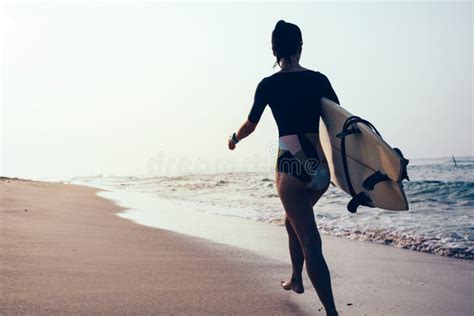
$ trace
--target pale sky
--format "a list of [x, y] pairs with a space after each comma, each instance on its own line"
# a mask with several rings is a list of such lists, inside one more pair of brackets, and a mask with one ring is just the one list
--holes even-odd
[[264, 77], [274, 73], [270, 39], [271, 31], [279, 18], [295, 23], [302, 29], [304, 43], [301, 64], [305, 67], [320, 71], [328, 76], [343, 106], [353, 113], [369, 120], [377, 127], [389, 144], [400, 147], [408, 158], [419, 158], [474, 155], [473, 132], [473, 28], [472, 24], [473, 6], [472, 2], [444, 3], [413, 2], [397, 3], [187, 3], [110, 3], [76, 2], [72, 4], [1, 4], [0, 20], [2, 53], [1, 60], [1, 175], [31, 178], [101, 174], [134, 175], [150, 173], [150, 163], [162, 158], [212, 161], [220, 159], [266, 158], [272, 164], [275, 157], [272, 147], [279, 135], [268, 107], [255, 133], [241, 142], [233, 153], [227, 150], [226, 139], [246, 118], [251, 106], [256, 85]]

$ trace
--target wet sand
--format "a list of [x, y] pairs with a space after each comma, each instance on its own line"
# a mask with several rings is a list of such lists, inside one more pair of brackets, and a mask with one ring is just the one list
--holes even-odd
[[116, 314], [276, 314], [304, 313], [287, 293], [281, 290], [278, 285], [281, 277], [287, 273], [287, 266], [234, 247], [227, 247], [201, 239], [135, 224], [128, 220], [114, 215], [121, 209], [111, 202], [95, 195], [96, 189], [78, 186], [27, 181], [1, 180], [0, 185], [1, 198], [0, 217], [0, 279], [1, 283], [0, 314], [95, 314], [99, 313]]
[[[205, 239], [136, 224], [115, 214], [124, 210], [108, 200], [96, 195], [96, 189], [80, 186], [16, 180], [1, 180], [0, 185], [1, 200], [0, 211], [0, 314], [58, 314], [63, 313], [88, 314], [95, 313], [118, 314], [239, 314], [325, 315], [305, 275], [306, 291], [304, 295], [281, 291], [279, 281], [290, 273], [290, 266], [282, 227], [235, 218], [202, 214], [203, 221], [199, 223], [199, 216], [192, 219], [194, 227], [203, 225], [203, 231], [216, 230]], [[324, 250], [332, 275], [336, 301], [341, 315], [469, 315], [474, 308], [473, 261], [454, 259], [328, 236], [323, 236]], [[164, 203], [161, 220], [175, 221], [177, 211]], [[232, 239], [241, 239], [240, 243], [233, 243]], [[223, 230], [234, 238], [225, 237]]]

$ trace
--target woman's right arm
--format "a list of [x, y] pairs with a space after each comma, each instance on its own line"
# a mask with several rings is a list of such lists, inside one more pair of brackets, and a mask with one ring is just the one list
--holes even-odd
[[[247, 119], [242, 125], [237, 132], [236, 135], [237, 140], [240, 141], [250, 135], [256, 129], [257, 123], [252, 122]], [[232, 137], [230, 137], [228, 141], [228, 146], [230, 150], [236, 149], [235, 148], [236, 143], [232, 139]]]
[[[255, 93], [254, 102], [251, 109], [247, 119], [235, 134], [236, 140], [239, 141], [248, 136], [255, 130], [258, 123], [268, 102], [267, 100], [265, 84], [264, 83], [265, 79], [263, 79], [258, 85]], [[228, 141], [228, 146], [230, 150], [234, 150], [236, 143], [231, 136]]]

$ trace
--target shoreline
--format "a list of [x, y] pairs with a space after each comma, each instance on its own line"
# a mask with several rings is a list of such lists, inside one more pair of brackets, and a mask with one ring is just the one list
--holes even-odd
[[[462, 170], [461, 165], [457, 171], [448, 169], [444, 170], [440, 181], [428, 180], [437, 177], [428, 175], [438, 168], [426, 166], [421, 169], [412, 169], [414, 179], [406, 184], [406, 189], [412, 203], [412, 210], [407, 212], [397, 212], [378, 209], [363, 208], [356, 214], [351, 214], [346, 211], [349, 195], [332, 186], [321, 199], [315, 209], [316, 220], [321, 233], [353, 240], [369, 241], [390, 246], [455, 258], [472, 260], [474, 253], [472, 237], [472, 211], [473, 201], [471, 197], [473, 192], [471, 177], [467, 175], [463, 177], [459, 174]], [[270, 174], [249, 172], [244, 174], [224, 173], [216, 173], [201, 175], [184, 175], [176, 177], [149, 176], [125, 176], [79, 177], [64, 180], [69, 183], [81, 184], [119, 192], [138, 192], [154, 194], [170, 201], [179, 203], [186, 202], [182, 207], [196, 209], [204, 212], [227, 216], [234, 216], [277, 225], [283, 223], [283, 210], [275, 190], [274, 182]], [[427, 179], [420, 173], [428, 173]]]
[[[119, 240], [109, 240], [101, 230], [95, 231], [95, 243], [117, 249], [115, 256], [106, 251], [106, 259], [121, 268], [122, 273], [129, 273], [130, 266], [122, 262], [138, 264], [154, 276], [164, 272], [148, 263], [150, 253], [160, 252], [168, 257], [178, 256], [177, 266], [188, 265], [200, 265], [188, 274], [180, 275], [174, 280], [180, 290], [175, 290], [173, 299], [180, 298], [178, 302], [189, 306], [177, 312], [182, 314], [191, 313], [190, 305], [195, 308], [196, 294], [189, 293], [190, 280], [202, 280], [202, 273], [210, 275], [209, 266], [199, 264], [207, 261], [209, 254], [219, 257], [220, 275], [211, 274], [214, 282], [218, 280], [225, 289], [219, 291], [213, 301], [226, 301], [228, 293], [233, 301], [219, 310], [228, 313], [244, 313], [249, 297], [254, 301], [253, 306], [248, 307], [259, 313], [287, 314], [293, 312], [300, 314], [317, 314], [321, 306], [305, 274], [304, 278], [306, 290], [304, 296], [280, 290], [279, 281], [288, 276], [291, 268], [286, 247], [286, 236], [283, 227], [236, 218], [197, 212], [187, 227], [181, 227], [181, 231], [175, 227], [157, 229], [137, 224], [123, 216], [134, 211], [116, 199], [120, 207], [100, 196], [106, 195], [111, 200], [114, 192], [102, 192], [97, 196], [98, 189], [78, 185], [10, 180], [18, 187], [41, 187], [46, 190], [59, 191], [80, 199], [69, 200], [68, 212], [77, 222], [70, 223], [71, 218], [49, 218], [50, 226], [35, 230], [42, 238], [48, 235], [48, 242], [61, 244], [60, 237], [71, 230], [52, 229], [59, 224], [71, 225], [79, 237], [86, 238], [85, 232], [90, 230], [86, 223], [90, 223], [92, 215], [100, 228], [116, 235]], [[468, 260], [462, 260], [390, 247], [369, 242], [355, 241], [333, 236], [322, 235], [324, 252], [331, 270], [336, 301], [341, 315], [378, 314], [401, 315], [405, 314], [454, 315], [467, 315], [474, 307], [471, 298], [474, 291], [473, 284], [474, 264]], [[18, 248], [13, 245], [19, 241], [28, 239], [30, 231], [14, 226], [6, 231], [2, 230], [2, 249], [9, 249], [1, 258], [8, 264], [2, 274], [6, 276], [2, 283], [15, 293], [7, 296], [0, 304], [2, 312], [20, 312], [14, 309], [18, 302], [18, 292], [26, 296], [21, 306], [41, 306], [30, 289], [25, 289], [48, 276], [60, 283], [73, 279], [73, 284], [62, 284], [73, 293], [64, 290], [66, 298], [86, 296], [93, 301], [97, 300], [97, 291], [88, 292], [87, 288], [78, 288], [74, 276], [96, 272], [86, 265], [73, 271], [44, 255], [42, 251], [50, 252], [42, 242], [19, 244], [36, 250], [30, 259], [38, 257], [47, 261], [38, 267], [44, 274], [37, 277], [38, 266], [22, 267]], [[169, 284], [162, 288], [144, 287], [158, 296], [147, 293], [148, 300], [144, 303], [142, 299], [135, 296], [141, 286], [128, 275], [126, 282], [122, 283], [125, 276], [115, 276], [115, 281], [108, 279], [106, 272], [105, 280], [114, 293], [117, 286], [132, 283], [135, 287], [120, 294], [124, 297], [133, 296], [133, 301], [127, 300], [128, 312], [167, 311], [164, 305], [154, 306], [148, 301], [166, 296]], [[169, 225], [175, 225], [176, 221], [170, 214], [180, 217], [193, 211], [170, 205], [159, 204], [156, 200], [148, 201], [143, 202], [138, 211], [150, 213], [150, 207]], [[72, 300], [70, 305], [64, 302], [60, 311], [89, 312], [118, 312], [108, 303], [97, 303], [94, 310]], [[28, 202], [36, 208], [43, 202], [51, 204], [47, 196], [39, 194], [35, 196], [23, 196], [11, 205]], [[5, 212], [2, 205], [1, 220], [5, 223], [12, 220], [18, 224], [31, 212]], [[214, 236], [190, 236], [183, 233], [191, 226]], [[79, 258], [69, 249], [53, 252], [62, 259]], [[175, 247], [161, 249], [149, 240], [170, 240]], [[80, 213], [83, 205], [92, 205], [100, 211]], [[190, 255], [198, 250], [200, 256], [198, 261], [189, 262]], [[101, 301], [117, 300], [99, 291]], [[149, 282], [148, 278], [133, 270], [139, 280]], [[105, 276], [98, 274], [94, 284], [103, 283]], [[95, 251], [95, 259], [101, 261], [105, 253]], [[130, 260], [130, 252], [136, 254], [141, 260]], [[37, 224], [46, 219], [41, 217], [32, 219]], [[14, 281], [12, 275], [28, 276]], [[11, 259], [20, 266], [14, 269]], [[228, 240], [219, 240], [219, 236], [227, 236]], [[248, 287], [248, 280], [252, 280], [252, 288]], [[258, 280], [259, 287], [255, 287], [254, 280]], [[239, 296], [243, 305], [236, 309], [239, 304]], [[207, 313], [219, 311], [206, 309]], [[4, 180], [0, 184], [4, 191]], [[244, 244], [236, 244], [235, 239]], [[193, 284], [199, 288], [203, 284]], [[88, 261], [82, 258], [78, 262]]]
[[[192, 202], [187, 201], [183, 202], [176, 199], [147, 193], [130, 191], [119, 191], [111, 189], [105, 189], [97, 194], [112, 201], [127, 209], [118, 215], [131, 220], [142, 225], [175, 231], [185, 234], [205, 238], [219, 242], [219, 239], [195, 230], [193, 227], [182, 227], [156, 224], [157, 219], [147, 215], [143, 210], [145, 209], [149, 210], [153, 208], [148, 204], [153, 203], [166, 206], [166, 209], [170, 208], [180, 212], [185, 211], [194, 218], [199, 219], [200, 216], [207, 217], [209, 214], [211, 219], [216, 219], [222, 217], [236, 218], [241, 223], [246, 223], [250, 221], [256, 225], [269, 225], [273, 226], [284, 227], [283, 224], [272, 222], [261, 221], [249, 218], [214, 213], [210, 213], [195, 210], [196, 205]], [[365, 234], [369, 235], [374, 233], [374, 231], [380, 234], [381, 229], [368, 230], [358, 235], [351, 235], [349, 232], [336, 234], [329, 233], [324, 226], [318, 225], [319, 233], [330, 238], [336, 238], [388, 247], [419, 253], [458, 260], [474, 261], [471, 256], [446, 255], [447, 251], [442, 249], [438, 252], [434, 252], [427, 250], [411, 248], [410, 245], [398, 246], [397, 243], [392, 241], [388, 243], [383, 240], [394, 238], [390, 233], [386, 233], [375, 238], [364, 238]], [[234, 244], [231, 242], [225, 241], [220, 243], [229, 244]], [[417, 239], [414, 237], [407, 237], [407, 240]], [[175, 224], [177, 220], [170, 218], [166, 219], [173, 219], [172, 223]], [[207, 208], [216, 207], [207, 204]], [[403, 245], [403, 239], [397, 242]], [[193, 212], [187, 212], [188, 209], [194, 210]], [[199, 213], [199, 217], [195, 216]], [[146, 200], [150, 201], [147, 204]]]

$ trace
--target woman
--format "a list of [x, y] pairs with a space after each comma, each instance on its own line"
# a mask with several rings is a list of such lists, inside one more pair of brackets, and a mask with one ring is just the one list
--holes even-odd
[[321, 98], [325, 97], [339, 103], [338, 99], [327, 78], [322, 74], [302, 67], [299, 63], [302, 50], [302, 35], [298, 26], [280, 20], [272, 33], [272, 48], [276, 61], [275, 65], [280, 65], [280, 71], [262, 80], [257, 86], [254, 102], [247, 120], [228, 140], [229, 149], [233, 150], [236, 144], [254, 131], [267, 103], [270, 107], [278, 127], [279, 135], [279, 150], [277, 162], [276, 179], [277, 190], [286, 213], [285, 224], [289, 238], [289, 247], [293, 271], [289, 281], [282, 281], [281, 286], [286, 290], [291, 290], [303, 294], [302, 271], [305, 260], [308, 275], [328, 315], [337, 315], [332, 291], [329, 271], [322, 253], [321, 239], [315, 221], [313, 207], [328, 188], [330, 181], [328, 165], [319, 141], [319, 126], [321, 103]]

